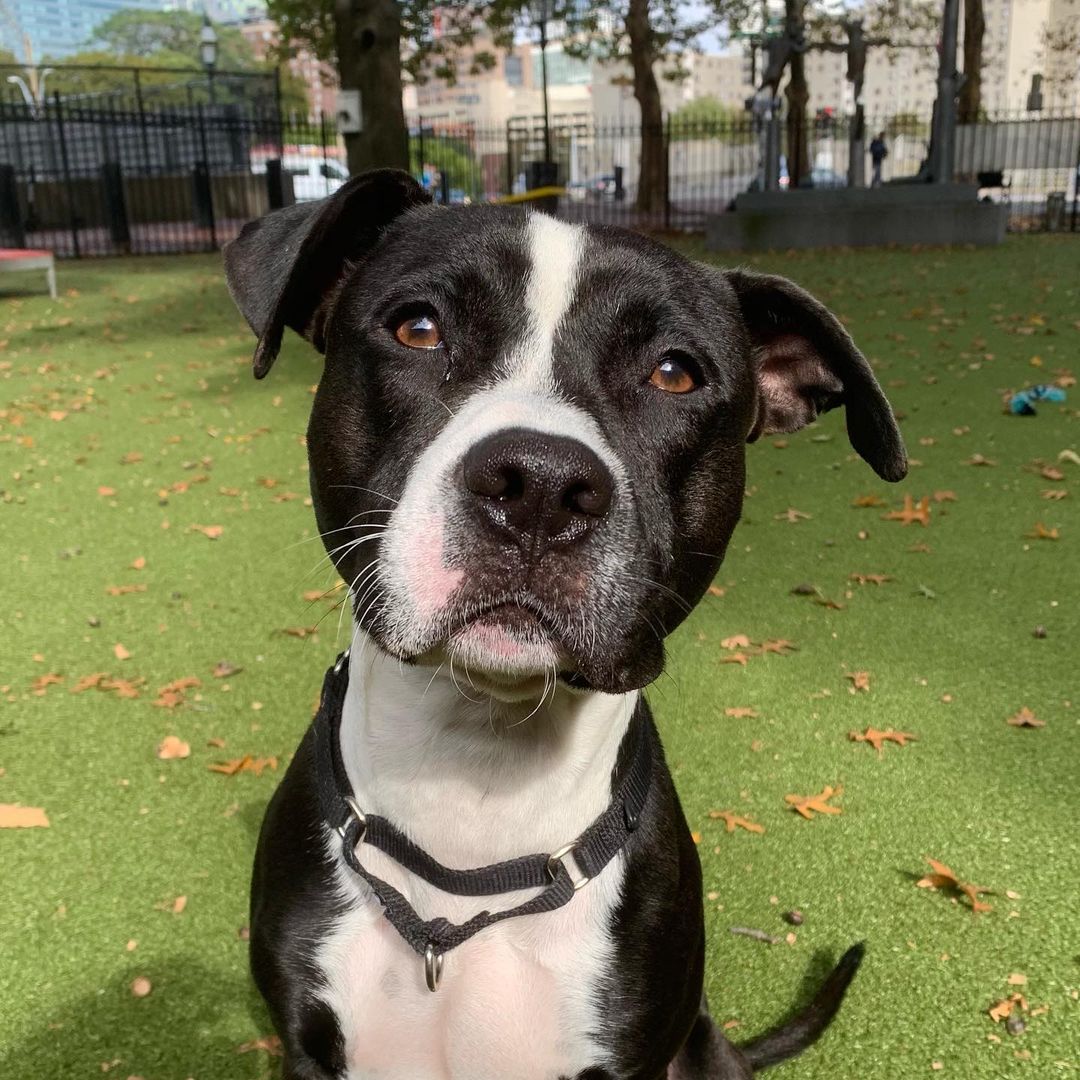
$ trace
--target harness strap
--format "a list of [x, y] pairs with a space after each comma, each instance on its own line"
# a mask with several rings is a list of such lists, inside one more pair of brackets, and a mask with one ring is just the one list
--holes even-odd
[[[313, 723], [319, 796], [324, 819], [342, 836], [342, 854], [348, 866], [367, 883], [381, 903], [386, 918], [416, 953], [425, 958], [429, 989], [436, 989], [444, 954], [493, 924], [512, 918], [556, 910], [563, 906], [616, 856], [637, 827], [649, 793], [653, 756], [650, 730], [640, 714], [632, 718], [623, 749], [628, 764], [606, 809], [573, 842], [550, 854], [531, 854], [478, 868], [456, 869], [444, 866], [382, 816], [364, 813], [356, 803], [342, 760], [339, 735], [342, 707], [348, 683], [347, 650], [326, 673], [318, 712]], [[401, 892], [363, 867], [359, 853], [363, 844], [373, 845], [415, 875], [444, 892], [465, 896], [488, 896], [539, 888], [541, 893], [511, 908], [497, 912], [483, 911], [461, 924], [454, 924], [442, 917], [424, 921]], [[570, 854], [581, 876], [573, 877], [564, 858]]]

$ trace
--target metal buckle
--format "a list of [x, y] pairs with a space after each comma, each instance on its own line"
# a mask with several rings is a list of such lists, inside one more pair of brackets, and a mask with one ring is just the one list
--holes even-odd
[[[366, 816], [353, 796], [345, 796], [344, 799], [353, 817], [359, 824], [360, 831], [354, 846], [354, 852], [362, 844], [366, 836], [367, 826]], [[336, 829], [341, 839], [345, 838], [349, 822], [347, 821]]]
[[347, 648], [339, 657], [335, 663], [333, 669], [334, 674], [339, 674], [344, 664], [349, 660], [350, 649]]
[[571, 879], [575, 892], [588, 884], [591, 879], [583, 874], [575, 856], [573, 860], [574, 869], [580, 873], [581, 877], [575, 878], [564, 856], [573, 853], [577, 840], [559, 848], [549, 856], [547, 864], [547, 871], [552, 880], [556, 880], [560, 864], [565, 867]]
[[425, 950], [424, 959], [426, 985], [430, 992], [437, 992], [442, 975], [444, 958], [444, 954], [437, 951], [433, 943], [428, 943]]

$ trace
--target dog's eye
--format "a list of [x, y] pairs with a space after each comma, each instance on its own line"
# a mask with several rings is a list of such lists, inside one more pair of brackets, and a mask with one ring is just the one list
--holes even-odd
[[702, 383], [700, 371], [695, 363], [688, 357], [671, 355], [666, 357], [655, 367], [650, 376], [649, 381], [652, 385], [666, 392], [676, 394], [685, 394], [698, 388]]
[[418, 349], [437, 349], [443, 346], [441, 331], [437, 323], [430, 315], [418, 315], [406, 319], [397, 326], [394, 332], [396, 339], [402, 344], [408, 347]]

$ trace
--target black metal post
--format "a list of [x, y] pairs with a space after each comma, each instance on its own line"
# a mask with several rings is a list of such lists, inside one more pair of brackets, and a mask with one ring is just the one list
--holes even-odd
[[933, 183], [951, 183], [954, 177], [955, 137], [957, 99], [959, 85], [956, 68], [956, 56], [958, 37], [959, 0], [945, 0], [937, 82], [937, 96], [932, 134], [929, 167], [930, 178]]
[[102, 166], [101, 175], [106, 213], [108, 217], [110, 236], [114, 245], [124, 254], [129, 254], [131, 247], [131, 237], [121, 165], [118, 161], [106, 161]]
[[25, 226], [18, 196], [18, 188], [14, 165], [2, 164], [0, 168], [0, 241], [5, 247], [26, 248]]
[[196, 164], [193, 176], [193, 198], [196, 223], [209, 229], [210, 250], [215, 250], [217, 246], [216, 237], [216, 225], [214, 212], [210, 163], [203, 108], [200, 102], [197, 109], [202, 160]]
[[670, 113], [665, 117], [664, 132], [664, 230], [670, 230], [671, 226], [671, 147], [671, 117]]
[[1080, 138], [1078, 138], [1077, 153], [1077, 158], [1074, 173], [1074, 195], [1071, 218], [1071, 232], [1078, 232], [1078, 221], [1080, 221]]
[[514, 165], [512, 152], [511, 133], [511, 125], [509, 120], [507, 120], [505, 129], [506, 147], [506, 194], [509, 195], [513, 193], [513, 167]]
[[[274, 112], [276, 127], [276, 141], [279, 154], [284, 154], [284, 126], [282, 112], [282, 97], [280, 67], [275, 66], [273, 70], [274, 94]], [[324, 114], [320, 113], [320, 117], [322, 120]]]
[[77, 258], [81, 257], [78, 223], [75, 206], [66, 136], [60, 95], [57, 91], [54, 95], [54, 106], [58, 130], [58, 137], [69, 217], [73, 248], [73, 255]]
[[540, 37], [544, 130], [544, 162], [551, 162], [550, 118], [549, 113], [548, 81], [546, 59], [547, 35], [547, 14], [545, 3], [540, 20]]

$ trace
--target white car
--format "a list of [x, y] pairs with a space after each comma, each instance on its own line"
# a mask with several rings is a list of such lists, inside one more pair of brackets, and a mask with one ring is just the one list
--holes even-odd
[[303, 202], [317, 200], [333, 194], [349, 179], [349, 173], [345, 165], [335, 159], [318, 157], [310, 158], [285, 156], [282, 161], [284, 171], [292, 176], [295, 202]]

